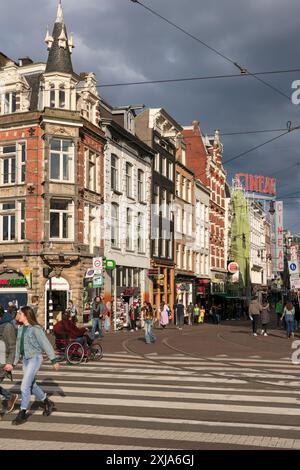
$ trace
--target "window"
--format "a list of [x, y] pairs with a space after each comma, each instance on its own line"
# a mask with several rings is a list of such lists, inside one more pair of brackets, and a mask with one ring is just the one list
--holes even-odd
[[158, 153], [155, 154], [154, 168], [156, 172], [160, 172], [160, 154]]
[[0, 204], [0, 237], [1, 241], [14, 241], [16, 238], [16, 202], [8, 202]]
[[90, 190], [96, 192], [100, 193], [100, 183], [99, 174], [100, 160], [100, 156], [91, 150], [87, 148], [85, 150], [85, 187]]
[[133, 249], [133, 212], [131, 209], [127, 208], [126, 215], [126, 249], [132, 251]]
[[126, 196], [132, 198], [133, 194], [132, 193], [132, 174], [133, 168], [131, 164], [130, 163], [126, 163]]
[[167, 159], [164, 157], [162, 157], [162, 174], [163, 176], [167, 176]]
[[22, 201], [18, 204], [20, 204], [20, 238], [21, 240], [25, 240], [25, 205], [25, 201]]
[[53, 84], [51, 84], [50, 89], [50, 106], [51, 108], [55, 108], [55, 85]]
[[65, 89], [64, 85], [60, 85], [59, 90], [59, 108], [65, 108], [66, 104], [66, 96]]
[[169, 162], [168, 178], [173, 181], [173, 168], [174, 166], [172, 162]]
[[73, 210], [73, 203], [67, 200], [53, 199], [50, 202], [50, 239], [71, 240], [73, 237], [74, 230], [73, 225], [73, 217], [74, 219]]
[[180, 174], [178, 173], [176, 173], [176, 196], [180, 197]]
[[74, 182], [74, 144], [71, 140], [53, 139], [50, 145], [50, 179], [59, 181], [68, 182]]
[[178, 269], [181, 269], [181, 246], [178, 242], [176, 245], [176, 264]]
[[11, 92], [4, 93], [0, 95], [0, 114], [8, 114], [15, 113], [16, 111], [16, 92], [13, 91]]
[[138, 232], [137, 236], [138, 252], [141, 253], [145, 253], [145, 218], [143, 213], [138, 213], [138, 226], [137, 224]]
[[138, 201], [140, 202], [144, 202], [145, 198], [145, 190], [144, 177], [144, 173], [143, 171], [139, 169], [138, 172]]
[[119, 247], [119, 206], [116, 204], [112, 204], [111, 207], [111, 243], [113, 247]]
[[16, 143], [0, 147], [0, 184], [3, 185], [20, 184], [25, 182], [26, 174], [26, 143]]
[[117, 156], [112, 154], [111, 157], [111, 190], [116, 191], [118, 191], [119, 185], [119, 160]]
[[190, 202], [191, 204], [192, 200], [192, 186], [190, 181], [188, 181], [187, 184], [187, 192], [188, 190], [187, 198], [188, 202]]

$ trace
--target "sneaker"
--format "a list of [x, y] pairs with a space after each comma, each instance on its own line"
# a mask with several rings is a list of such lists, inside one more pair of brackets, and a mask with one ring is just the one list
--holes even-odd
[[43, 414], [45, 416], [49, 416], [53, 411], [57, 411], [56, 410], [54, 403], [47, 397], [46, 398], [42, 403], [42, 405], [44, 409]]
[[16, 394], [12, 394], [10, 399], [8, 400], [7, 405], [7, 413], [11, 413], [13, 410], [16, 402], [18, 398], [18, 395]]
[[253, 336], [257, 336], [257, 333], [253, 333]]
[[16, 417], [12, 422], [12, 425], [20, 425], [26, 422], [27, 420], [26, 410], [21, 409]]
[[263, 334], [265, 333], [263, 329], [261, 332], [261, 335], [265, 335]]
[[268, 336], [268, 335], [265, 331], [264, 336]]

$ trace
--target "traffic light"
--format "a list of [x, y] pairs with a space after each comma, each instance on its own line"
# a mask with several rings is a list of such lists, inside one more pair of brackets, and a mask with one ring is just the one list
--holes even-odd
[[44, 278], [48, 278], [52, 270], [50, 267], [44, 267], [43, 270], [43, 276]]

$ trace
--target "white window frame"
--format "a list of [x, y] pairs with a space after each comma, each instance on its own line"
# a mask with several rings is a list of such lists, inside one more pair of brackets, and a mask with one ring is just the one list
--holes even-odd
[[16, 112], [17, 110], [16, 104], [17, 94], [15, 90], [11, 90], [4, 93], [0, 94], [0, 115], [12, 114]]
[[[16, 241], [17, 239], [17, 205], [15, 201], [11, 201], [7, 200], [9, 201], [2, 201], [0, 204], [0, 242], [3, 243], [11, 243]], [[8, 239], [4, 239], [3, 234], [4, 221], [4, 217], [8, 217]], [[15, 235], [12, 239], [12, 219], [14, 216], [14, 231]], [[4, 206], [9, 204], [15, 206], [12, 208], [4, 208]]]
[[[119, 168], [120, 160], [118, 156], [114, 154], [111, 154], [111, 190], [114, 191], [119, 191]], [[115, 161], [115, 165], [113, 165], [113, 160]]]
[[134, 223], [133, 224], [134, 218], [134, 213], [132, 209], [128, 208], [126, 210], [126, 250], [129, 251], [133, 251], [134, 249], [134, 239], [133, 235]]
[[140, 253], [144, 254], [146, 252], [145, 235], [145, 216], [143, 213], [139, 212], [137, 215], [138, 219], [137, 220], [137, 247], [138, 253]]
[[154, 165], [154, 170], [159, 173], [160, 171], [160, 154], [158, 153], [155, 154]]
[[[120, 244], [120, 232], [119, 217], [120, 209], [118, 204], [112, 202], [111, 207], [111, 246], [114, 248], [119, 248]], [[116, 214], [114, 218], [112, 210], [116, 210]], [[112, 237], [113, 232], [115, 234], [115, 238]]]
[[126, 179], [125, 177], [126, 185], [126, 196], [129, 198], [133, 198], [133, 166], [130, 162], [126, 162], [125, 165], [125, 173]]
[[85, 188], [91, 191], [95, 192], [99, 194], [100, 192], [100, 178], [99, 174], [100, 162], [100, 156], [97, 152], [87, 147], [85, 149], [85, 159], [84, 157], [85, 163]]
[[[26, 179], [26, 142], [14, 142], [0, 146], [0, 186], [9, 186], [19, 184], [24, 184]], [[4, 163], [5, 159], [9, 161], [8, 173], [8, 181], [4, 183], [4, 169], [5, 165]], [[15, 150], [8, 153], [4, 153], [4, 148], [15, 147]], [[14, 179], [12, 181], [12, 163], [13, 159], [15, 163]]]
[[143, 170], [139, 169], [138, 170], [138, 202], [145, 202], [145, 173]]
[[[54, 198], [50, 198], [49, 221], [50, 228], [49, 233], [49, 240], [66, 241], [74, 241], [74, 202], [68, 199]], [[59, 213], [59, 233], [58, 237], [56, 236], [51, 236], [51, 214], [56, 214]], [[54, 201], [68, 203], [67, 209], [51, 209], [51, 203]], [[68, 216], [67, 217], [67, 237], [63, 237], [64, 219], [64, 215]]]
[[[50, 143], [50, 154], [49, 177], [50, 181], [60, 182], [65, 183], [74, 183], [74, 169], [75, 149], [75, 145], [73, 141], [69, 139], [53, 138]], [[54, 155], [58, 155], [59, 163], [59, 177], [57, 178], [52, 177], [52, 159]], [[51, 147], [54, 141], [60, 141], [60, 150], [55, 150]], [[64, 178], [64, 163], [65, 157], [67, 161], [68, 178]], [[67, 142], [71, 144], [68, 149], [68, 151], [63, 150], [63, 142]]]

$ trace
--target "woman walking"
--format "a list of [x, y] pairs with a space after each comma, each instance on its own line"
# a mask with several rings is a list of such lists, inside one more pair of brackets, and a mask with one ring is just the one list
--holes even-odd
[[293, 337], [294, 335], [294, 329], [295, 313], [295, 309], [291, 301], [287, 301], [286, 305], [284, 308], [283, 314], [281, 318], [282, 321], [284, 317], [285, 318], [287, 333], [288, 338]]
[[262, 328], [261, 335], [268, 336], [267, 331], [267, 327], [270, 322], [270, 310], [269, 303], [266, 301], [265, 300], [262, 304], [261, 318]]
[[18, 363], [21, 357], [23, 358], [23, 377], [21, 387], [21, 405], [20, 410], [17, 416], [11, 423], [17, 425], [25, 423], [27, 419], [26, 412], [30, 402], [31, 394], [34, 394], [37, 400], [41, 401], [43, 409], [43, 416], [49, 416], [55, 408], [53, 402], [49, 400], [46, 394], [36, 383], [36, 375], [42, 364], [43, 358], [43, 353], [47, 354], [55, 370], [59, 370], [59, 365], [52, 346], [46, 336], [42, 328], [38, 323], [35, 315], [31, 307], [26, 306], [17, 311], [16, 320], [21, 325], [18, 330], [14, 367]]
[[161, 303], [160, 308], [160, 324], [164, 329], [169, 323], [169, 308], [167, 304], [165, 304]]

